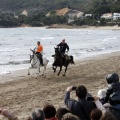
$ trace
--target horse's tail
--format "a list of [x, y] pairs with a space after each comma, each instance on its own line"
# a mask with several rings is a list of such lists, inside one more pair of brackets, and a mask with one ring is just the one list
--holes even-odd
[[70, 56], [70, 62], [71, 64], [75, 64], [73, 56]]

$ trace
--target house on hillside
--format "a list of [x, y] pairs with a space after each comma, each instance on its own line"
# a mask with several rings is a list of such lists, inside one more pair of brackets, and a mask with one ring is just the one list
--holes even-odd
[[102, 14], [101, 18], [108, 19], [112, 19], [113, 18], [112, 13], [104, 13], [106, 14]]
[[52, 11], [46, 14], [46, 18], [47, 17], [53, 14], [54, 13], [56, 15], [63, 16], [67, 14], [67, 12], [71, 9], [67, 8], [63, 8], [63, 9]]
[[113, 20], [117, 20], [120, 19], [120, 13], [113, 13]]
[[69, 23], [73, 22], [75, 18], [82, 18], [83, 14], [83, 12], [75, 10], [69, 10], [71, 11], [67, 12], [68, 18], [68, 23]]
[[[81, 18], [83, 16], [83, 12], [77, 10], [73, 10], [68, 8], [62, 8], [64, 9], [57, 10], [55, 11], [56, 15], [62, 16], [67, 15], [68, 17], [68, 23], [69, 23], [73, 21], [74, 21], [75, 18]], [[50, 16], [51, 15], [50, 12], [45, 16]]]
[[112, 13], [114, 14], [110, 13], [106, 13], [102, 15], [101, 18], [109, 19], [113, 19], [113, 21], [120, 19], [120, 13]]
[[78, 18], [82, 17], [83, 16], [83, 12], [75, 10], [70, 10], [67, 12], [67, 16], [68, 15], [70, 19], [74, 19], [75, 17]]
[[94, 15], [90, 14], [85, 14], [85, 17], [92, 17]]

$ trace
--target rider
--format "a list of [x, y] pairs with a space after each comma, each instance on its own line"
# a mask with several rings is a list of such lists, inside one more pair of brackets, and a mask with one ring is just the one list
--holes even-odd
[[39, 59], [42, 66], [43, 66], [43, 61], [42, 57], [43, 47], [40, 43], [40, 41], [37, 42], [37, 47], [36, 52], [37, 56]]
[[62, 42], [57, 45], [59, 48], [60, 46], [60, 52], [64, 57], [66, 49], [69, 51], [69, 46], [68, 46], [66, 42], [65, 44], [65, 39], [63, 39]]

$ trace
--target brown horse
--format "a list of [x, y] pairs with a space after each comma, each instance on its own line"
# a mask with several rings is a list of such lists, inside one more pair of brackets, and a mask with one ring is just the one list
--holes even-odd
[[59, 48], [54, 48], [55, 50], [55, 55], [52, 55], [53, 58], [54, 56], [54, 63], [52, 64], [54, 72], [56, 72], [57, 67], [60, 67], [60, 69], [58, 73], [58, 77], [62, 69], [62, 65], [63, 66], [65, 67], [65, 71], [63, 75], [64, 76], [65, 76], [68, 66], [70, 63], [73, 64], [75, 64], [73, 58], [73, 56], [64, 55], [60, 53]]

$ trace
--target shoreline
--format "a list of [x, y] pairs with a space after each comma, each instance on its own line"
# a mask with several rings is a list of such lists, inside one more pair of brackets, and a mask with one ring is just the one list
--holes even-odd
[[[106, 74], [116, 72], [120, 75], [120, 64], [119, 60], [120, 52], [112, 52], [114, 53], [109, 53], [107, 54], [90, 57], [81, 61], [77, 61], [75, 65], [72, 65], [68, 67], [67, 73], [65, 77], [62, 76], [63, 71], [62, 71], [60, 76], [57, 76], [57, 73], [54, 74], [52, 68], [47, 68], [47, 73], [45, 78], [41, 76], [37, 79], [34, 78], [34, 74], [30, 75], [31, 76], [26, 75], [27, 71], [24, 70], [20, 71], [16, 71], [15, 73], [11, 74], [4, 75], [3, 78], [9, 81], [2, 83], [0, 83], [0, 91], [1, 97], [0, 102], [2, 103], [1, 106], [7, 109], [17, 116], [22, 120], [26, 119], [36, 107], [41, 108], [47, 103], [53, 104], [56, 108], [63, 107], [65, 107], [64, 102], [64, 96], [66, 88], [71, 85], [76, 86], [80, 84], [85, 85], [90, 93], [95, 96], [99, 88], [100, 89], [104, 88], [107, 86], [104, 78]], [[75, 97], [74, 91], [71, 95], [71, 97]], [[0, 80], [1, 78], [3, 76], [0, 76]]]
[[46, 29], [63, 29], [61, 28], [68, 29], [89, 29], [93, 30], [94, 29], [107, 30], [120, 30], [120, 26], [114, 25], [116, 26], [87, 26], [89, 25], [75, 26], [66, 25], [62, 24], [64, 25], [59, 24], [56, 24], [46, 27]]
[[120, 26], [114, 25], [116, 26], [90, 26], [86, 25], [78, 26], [72, 26], [64, 24], [55, 24], [48, 26], [34, 27], [30, 26], [26, 26], [12, 27], [0, 27], [1, 28], [9, 28], [7, 29], [12, 28], [39, 28], [52, 29], [88, 29], [92, 30], [96, 29], [101, 30], [120, 30]]
[[[35, 74], [36, 70], [34, 69], [33, 69], [29, 72], [31, 72], [31, 75], [28, 75], [28, 69], [26, 68], [22, 68], [24, 69], [13, 70], [15, 71], [10, 71], [7, 73], [0, 74], [0, 84], [3, 83], [14, 81], [14, 79], [18, 78], [16, 79], [20, 80], [24, 78], [28, 78], [33, 77], [35, 78], [36, 72]], [[95, 55], [93, 55], [86, 57], [81, 58], [76, 60], [75, 63], [78, 65], [89, 62], [89, 61], [94, 60], [105, 59], [107, 55], [107, 57], [114, 56], [118, 55], [116, 56], [120, 55], [120, 51], [115, 51], [113, 52], [103, 53]], [[52, 64], [50, 64], [47, 66], [46, 73], [51, 71], [52, 72], [53, 72], [52, 68]], [[41, 68], [42, 70], [44, 69], [42, 68]], [[6, 79], [9, 78], [9, 80]]]

